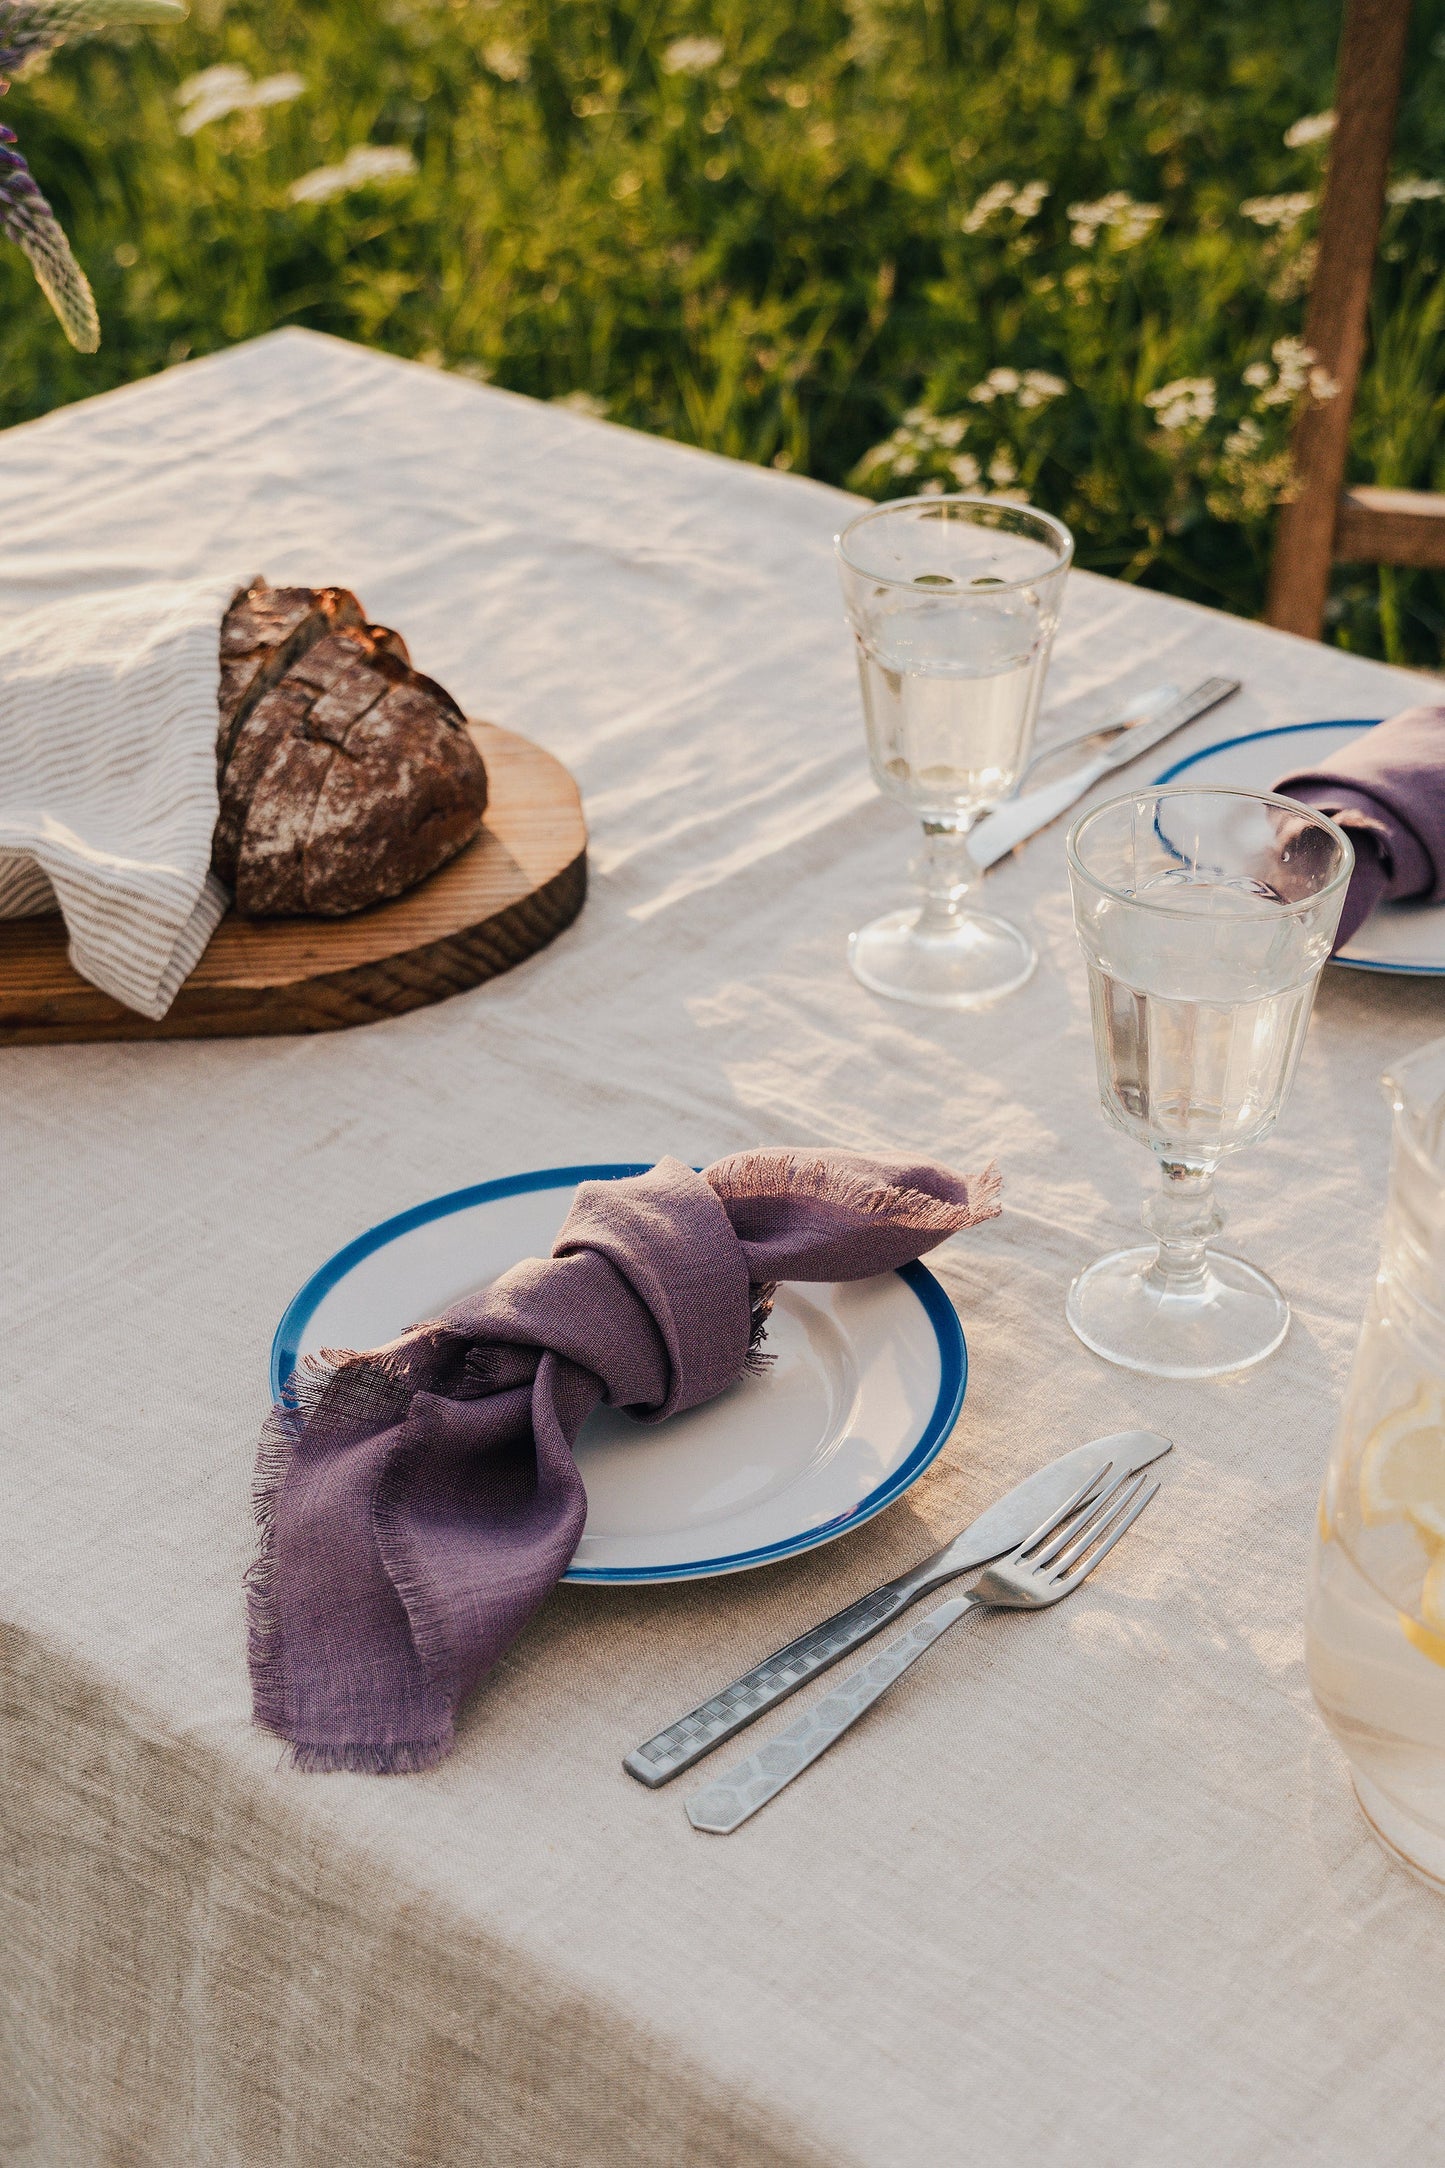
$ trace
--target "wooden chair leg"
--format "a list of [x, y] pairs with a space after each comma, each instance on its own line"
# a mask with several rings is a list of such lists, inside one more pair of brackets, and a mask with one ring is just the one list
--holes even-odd
[[1265, 617], [1273, 625], [1316, 639], [1322, 631], [1338, 503], [1344, 480], [1350, 425], [1365, 341], [1368, 309], [1403, 67], [1410, 0], [1347, 0], [1337, 73], [1336, 115], [1320, 221], [1318, 262], [1306, 320], [1304, 338], [1339, 389], [1333, 399], [1308, 407], [1297, 425], [1293, 446], [1298, 494], [1282, 508], [1277, 524]]

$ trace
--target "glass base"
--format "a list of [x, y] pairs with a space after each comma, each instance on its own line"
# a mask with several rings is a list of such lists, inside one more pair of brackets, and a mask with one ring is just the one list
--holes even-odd
[[1232, 1373], [1265, 1359], [1281, 1344], [1291, 1315], [1286, 1300], [1268, 1276], [1233, 1256], [1213, 1250], [1205, 1251], [1202, 1269], [1182, 1293], [1167, 1285], [1157, 1271], [1158, 1247], [1152, 1245], [1107, 1256], [1080, 1273], [1070, 1288], [1065, 1311], [1070, 1325], [1085, 1346], [1116, 1365], [1155, 1376], [1197, 1379]]
[[1358, 1803], [1372, 1832], [1386, 1850], [1400, 1863], [1431, 1886], [1445, 1890], [1445, 1837], [1406, 1813], [1357, 1770], [1351, 1772]]
[[883, 916], [850, 936], [848, 954], [853, 973], [867, 989], [890, 998], [934, 1008], [969, 1008], [998, 998], [1023, 985], [1035, 969], [1036, 953], [1029, 939], [1008, 921], [986, 914], [960, 912], [941, 933], [920, 931], [920, 911], [904, 909]]

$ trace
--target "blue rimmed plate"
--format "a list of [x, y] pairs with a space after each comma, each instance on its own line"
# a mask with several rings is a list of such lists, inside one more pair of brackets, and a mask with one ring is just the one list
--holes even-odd
[[[594, 1584], [670, 1581], [739, 1571], [811, 1549], [861, 1525], [907, 1491], [940, 1452], [959, 1414], [966, 1387], [968, 1353], [958, 1317], [938, 1281], [919, 1263], [865, 1282], [781, 1286], [769, 1326], [768, 1350], [776, 1359], [764, 1375], [744, 1377], [728, 1394], [659, 1426], [640, 1425], [613, 1410], [601, 1409], [585, 1425], [576, 1450], [588, 1497], [587, 1527], [566, 1579]], [[640, 1174], [643, 1164], [604, 1163], [533, 1171], [443, 1194], [379, 1224], [339, 1250], [297, 1292], [277, 1328], [270, 1361], [273, 1396], [306, 1352], [381, 1345], [528, 1256], [547, 1256], [580, 1182]]]
[[[1268, 792], [1280, 773], [1314, 765], [1377, 723], [1378, 719], [1311, 722], [1279, 727], [1228, 739], [1178, 760], [1153, 779], [1156, 787], [1184, 780]], [[1332, 961], [1361, 969], [1409, 974], [1445, 976], [1445, 904], [1407, 904], [1381, 905]]]

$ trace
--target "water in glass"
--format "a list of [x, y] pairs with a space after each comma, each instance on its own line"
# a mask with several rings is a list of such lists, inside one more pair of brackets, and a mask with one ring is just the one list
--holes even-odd
[[1211, 1245], [1221, 1225], [1211, 1186], [1219, 1160], [1262, 1137], [1284, 1106], [1306, 1032], [1317, 978], [1329, 950], [1352, 860], [1349, 842], [1331, 822], [1283, 799], [1234, 791], [1180, 788], [1131, 794], [1082, 817], [1068, 846], [1076, 925], [1086, 961], [1100, 1097], [1107, 1118], [1157, 1155], [1162, 1183], [1143, 1213], [1154, 1243], [1105, 1256], [1079, 1274], [1069, 1291], [1066, 1315], [1084, 1344], [1113, 1362], [1155, 1375], [1200, 1379], [1239, 1369], [1272, 1353], [1288, 1329], [1289, 1306], [1267, 1275]]
[[[1306, 1033], [1318, 967], [1317, 947], [1294, 921], [1281, 926], [1267, 956], [1258, 956], [1252, 934], [1259, 909], [1252, 890], [1210, 880], [1185, 884], [1165, 877], [1139, 885], [1140, 898], [1165, 892], [1172, 908], [1170, 918], [1137, 915], [1117, 927], [1117, 938], [1087, 961], [1100, 1088], [1105, 1110], [1118, 1127], [1164, 1156], [1203, 1165], [1256, 1141], [1272, 1126], [1287, 1095]], [[1197, 956], [1177, 941], [1177, 916], [1210, 921], [1210, 952]], [[1239, 916], [1241, 941], [1230, 941], [1230, 920]]]
[[858, 634], [859, 665], [870, 759], [880, 787], [914, 807], [921, 815], [972, 812], [996, 802], [1013, 788], [1030, 748], [1042, 677], [1035, 666], [1040, 634], [1037, 610], [1009, 599], [960, 608], [926, 600], [902, 602], [877, 614], [867, 636]]
[[975, 818], [1011, 791], [1026, 763], [1072, 548], [1067, 529], [1049, 516], [1002, 500], [939, 495], [890, 503], [862, 515], [837, 537], [838, 562], [847, 613], [855, 638], [870, 762], [881, 791], [912, 808], [923, 824], [922, 907], [890, 911], [851, 935], [848, 956], [856, 976], [874, 992], [927, 1006], [963, 1008], [994, 999], [1023, 983], [1034, 969], [1034, 947], [1018, 927], [966, 903], [981, 873], [967, 848]]

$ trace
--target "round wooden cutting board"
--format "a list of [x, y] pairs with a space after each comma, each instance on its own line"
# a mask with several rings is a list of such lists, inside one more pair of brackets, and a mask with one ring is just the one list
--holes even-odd
[[578, 915], [586, 890], [586, 833], [577, 786], [563, 765], [529, 741], [494, 725], [471, 725], [488, 771], [489, 800], [482, 833], [459, 857], [402, 897], [344, 919], [244, 920], [229, 912], [163, 1020], [150, 1022], [82, 979], [68, 962], [65, 924], [58, 915], [0, 922], [0, 1045], [301, 1033], [339, 1029], [405, 1013], [475, 986], [543, 948]]

